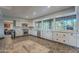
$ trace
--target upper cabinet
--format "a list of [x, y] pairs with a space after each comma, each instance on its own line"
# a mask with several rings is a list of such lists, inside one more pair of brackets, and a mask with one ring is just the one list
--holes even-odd
[[55, 29], [56, 31], [60, 31], [64, 30], [64, 22], [63, 18], [56, 18], [55, 21]]
[[53, 29], [53, 19], [49, 19], [47, 20], [43, 20], [43, 28], [44, 30], [48, 30]]
[[42, 21], [36, 21], [35, 24], [36, 29], [41, 30], [42, 28]]
[[76, 19], [76, 15], [72, 15], [68, 16], [56, 18], [55, 24], [55, 28], [57, 31], [68, 30], [76, 30], [76, 24], [77, 20]]
[[75, 13], [74, 15], [63, 16], [49, 19], [45, 19], [40, 21], [36, 21], [35, 24], [35, 28], [38, 28], [36, 29], [47, 31], [47, 30], [58, 31], [76, 31], [77, 21]]
[[76, 19], [76, 15], [71, 15], [73, 16], [67, 16], [64, 20], [65, 26], [65, 30], [76, 30], [76, 24], [77, 20]]

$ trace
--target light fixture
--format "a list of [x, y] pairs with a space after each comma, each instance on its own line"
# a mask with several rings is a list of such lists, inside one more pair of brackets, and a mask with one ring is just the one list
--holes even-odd
[[33, 15], [36, 15], [36, 12], [33, 12]]

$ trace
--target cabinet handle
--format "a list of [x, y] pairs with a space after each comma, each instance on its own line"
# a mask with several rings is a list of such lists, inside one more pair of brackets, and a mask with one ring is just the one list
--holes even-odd
[[65, 40], [62, 41], [65, 42]]
[[57, 34], [56, 34], [57, 36], [59, 35]]
[[74, 33], [71, 33], [71, 37], [73, 34]]
[[65, 34], [62, 35], [65, 36]]

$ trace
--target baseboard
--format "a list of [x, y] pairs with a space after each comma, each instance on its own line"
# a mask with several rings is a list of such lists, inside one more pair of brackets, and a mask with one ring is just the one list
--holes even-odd
[[4, 39], [4, 37], [0, 37], [0, 40]]

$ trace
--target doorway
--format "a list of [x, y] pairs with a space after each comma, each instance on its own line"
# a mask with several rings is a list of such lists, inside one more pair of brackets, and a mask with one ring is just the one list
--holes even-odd
[[13, 21], [4, 21], [4, 34], [7, 35], [11, 35], [11, 31], [13, 28]]

